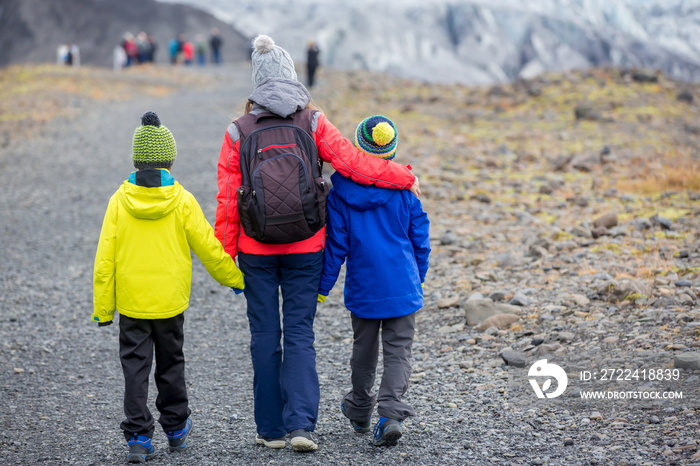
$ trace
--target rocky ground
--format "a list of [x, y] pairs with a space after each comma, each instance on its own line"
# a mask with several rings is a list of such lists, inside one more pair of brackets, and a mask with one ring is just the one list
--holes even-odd
[[[383, 112], [397, 123], [400, 137], [398, 161], [411, 164], [421, 179], [424, 206], [431, 219], [431, 268], [426, 281], [426, 306], [419, 312], [409, 399], [418, 415], [404, 423], [405, 438], [396, 448], [373, 448], [367, 437], [354, 435], [337, 407], [348, 386], [352, 333], [339, 286], [319, 308], [316, 327], [322, 398], [318, 428], [319, 450], [310, 456], [256, 447], [244, 298], [219, 287], [195, 260], [192, 297], [186, 325], [187, 376], [195, 426], [189, 451], [169, 455], [162, 434], [154, 439], [160, 453], [152, 464], [623, 464], [700, 464], [700, 237], [699, 89], [648, 73], [595, 70], [488, 88], [430, 86], [380, 76], [322, 73], [314, 97], [334, 123], [348, 136], [363, 117]], [[225, 128], [250, 90], [249, 67], [240, 66], [201, 71], [151, 69], [116, 76], [83, 68], [78, 75], [50, 69], [26, 76], [25, 88], [9, 88], [6, 71], [0, 78], [0, 100], [15, 99], [0, 121], [0, 456], [2, 464], [110, 464], [123, 462], [125, 447], [120, 431], [122, 379], [117, 353], [117, 327], [99, 328], [90, 322], [92, 262], [106, 201], [129, 172], [131, 136], [144, 110], [155, 110], [177, 139], [179, 154], [173, 173], [198, 199], [210, 221], [214, 219], [216, 160]], [[542, 358], [563, 368], [569, 379], [560, 397], [538, 399], [529, 378], [548, 394], [555, 389], [529, 368]], [[583, 399], [593, 390], [618, 399]], [[37, 79], [74, 87], [31, 86]], [[96, 76], [110, 82], [92, 92]], [[651, 399], [672, 392], [683, 398]], [[54, 100], [41, 98], [48, 88]]]

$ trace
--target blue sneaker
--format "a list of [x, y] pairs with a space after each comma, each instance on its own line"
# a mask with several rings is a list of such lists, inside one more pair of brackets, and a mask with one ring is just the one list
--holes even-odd
[[127, 442], [129, 447], [129, 451], [127, 455], [127, 462], [132, 463], [144, 463], [149, 458], [155, 455], [155, 450], [151, 443], [152, 438], [145, 436], [141, 436], [135, 433]]
[[187, 439], [192, 430], [193, 423], [190, 417], [188, 417], [185, 427], [181, 429], [173, 431], [166, 431], [166, 435], [169, 444], [169, 448], [171, 452], [180, 451], [185, 449], [187, 445]]
[[350, 418], [348, 416], [345, 409], [344, 402], [341, 405], [341, 410], [344, 416], [349, 419], [351, 425], [356, 433], [360, 434], [367, 433], [371, 431], [371, 420], [369, 419], [362, 421], [357, 421]]
[[373, 433], [374, 437], [372, 443], [376, 446], [392, 446], [397, 444], [402, 435], [401, 425], [401, 421], [395, 419], [384, 417], [380, 417], [374, 428]]

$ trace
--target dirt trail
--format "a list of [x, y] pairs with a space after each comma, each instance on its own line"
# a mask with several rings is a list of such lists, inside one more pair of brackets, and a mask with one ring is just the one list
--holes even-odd
[[[181, 454], [167, 454], [165, 437], [157, 430], [154, 442], [159, 454], [151, 464], [575, 464], [655, 464], [688, 462], [698, 441], [697, 376], [688, 400], [652, 404], [588, 402], [565, 396], [555, 400], [538, 400], [531, 391], [526, 368], [504, 365], [498, 350], [512, 345], [531, 350], [532, 332], [492, 332], [489, 338], [465, 326], [463, 309], [438, 306], [440, 298], [448, 298], [460, 276], [439, 272], [441, 266], [466, 269], [445, 252], [432, 260], [427, 305], [420, 315], [414, 349], [414, 372], [408, 397], [418, 415], [404, 424], [405, 437], [397, 448], [377, 449], [369, 445], [369, 437], [354, 435], [337, 407], [349, 385], [349, 360], [352, 337], [349, 316], [343, 307], [340, 285], [319, 310], [316, 321], [318, 364], [322, 395], [317, 432], [320, 450], [310, 455], [297, 455], [289, 448], [276, 452], [255, 446], [249, 337], [244, 298], [218, 285], [195, 259], [191, 303], [187, 311], [185, 347], [189, 395], [195, 425], [189, 450]], [[77, 118], [51, 120], [35, 138], [10, 142], [0, 153], [0, 464], [122, 464], [126, 449], [120, 429], [123, 381], [118, 358], [117, 325], [99, 329], [90, 322], [94, 252], [107, 200], [131, 170], [131, 137], [143, 111], [155, 110], [177, 140], [178, 156], [172, 175], [198, 199], [208, 219], [214, 222], [217, 157], [226, 127], [251, 89], [248, 65], [195, 72], [213, 73], [214, 84], [190, 87], [169, 96], [98, 105], [86, 103]], [[569, 346], [580, 369], [591, 369], [590, 361], [602, 353], [598, 337], [637, 331], [634, 323], [605, 318], [599, 326], [582, 318], [573, 324], [550, 305], [549, 319], [538, 323], [547, 341], [557, 339]], [[543, 279], [522, 266], [513, 276], [505, 268], [497, 278], [510, 287]], [[482, 222], [484, 238], [503, 229], [521, 228], [510, 216], [497, 213], [502, 222]], [[669, 363], [670, 355], [640, 354], [653, 368]], [[443, 220], [434, 212], [428, 212], [435, 227]], [[450, 246], [447, 238], [436, 238], [436, 245]], [[480, 207], [465, 212], [461, 224], [477, 211]], [[332, 95], [332, 89], [320, 87], [322, 96]], [[150, 406], [154, 407], [155, 389], [152, 385]], [[512, 244], [513, 252], [523, 248], [523, 244]], [[630, 360], [615, 361], [620, 368]]]

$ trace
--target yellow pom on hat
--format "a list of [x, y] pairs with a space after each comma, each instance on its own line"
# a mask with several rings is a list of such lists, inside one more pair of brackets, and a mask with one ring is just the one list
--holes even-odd
[[372, 130], [372, 138], [376, 144], [384, 146], [390, 143], [394, 137], [395, 132], [392, 126], [385, 122], [379, 122]]

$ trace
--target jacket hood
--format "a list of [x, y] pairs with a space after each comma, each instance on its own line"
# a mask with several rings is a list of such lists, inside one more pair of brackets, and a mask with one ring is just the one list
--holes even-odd
[[397, 190], [376, 187], [371, 185], [361, 185], [343, 176], [336, 172], [331, 177], [331, 181], [336, 195], [345, 201], [349, 206], [355, 210], [362, 211], [371, 210], [384, 205], [399, 191]]
[[141, 219], [159, 219], [166, 216], [176, 209], [182, 198], [184, 190], [180, 184], [176, 181], [171, 186], [153, 187], [148, 187], [138, 186], [126, 180], [117, 192], [119, 201], [132, 216]]
[[298, 81], [292, 79], [272, 78], [265, 81], [257, 87], [249, 97], [249, 99], [264, 109], [285, 118], [299, 110], [304, 109], [310, 101], [311, 97], [309, 91]]

